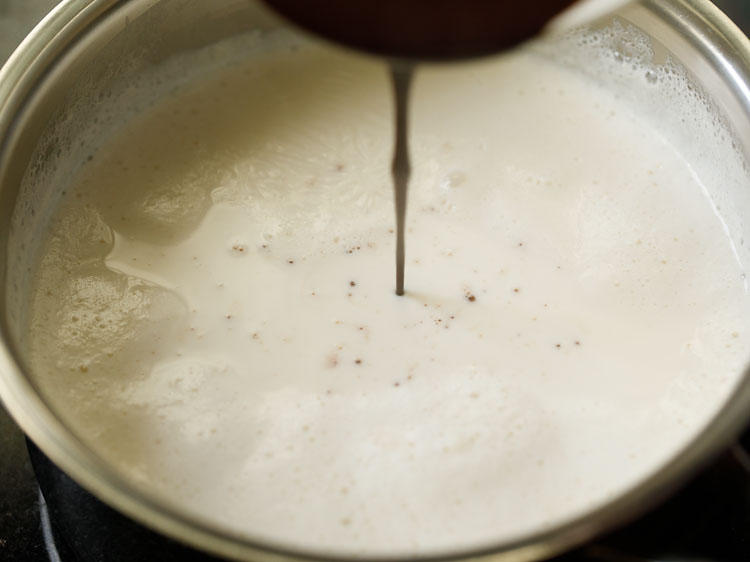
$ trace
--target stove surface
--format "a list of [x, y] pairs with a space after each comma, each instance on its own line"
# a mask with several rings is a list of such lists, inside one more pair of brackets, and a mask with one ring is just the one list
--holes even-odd
[[[147, 560], [190, 562], [206, 562], [214, 559], [178, 545], [142, 528], [99, 502], [57, 469], [30, 443], [28, 447], [23, 435], [0, 405], [0, 562], [139, 562]], [[693, 480], [679, 493], [665, 504], [626, 528], [555, 560], [559, 562], [587, 561], [616, 562], [661, 561], [750, 561], [750, 429], [740, 441]], [[0, 0], [0, 62], [5, 60], [29, 30], [56, 2], [52, 0]], [[744, 31], [750, 34], [750, 0], [714, 0]], [[42, 495], [31, 464], [30, 453], [48, 498]], [[70, 514], [80, 514], [72, 520]]]

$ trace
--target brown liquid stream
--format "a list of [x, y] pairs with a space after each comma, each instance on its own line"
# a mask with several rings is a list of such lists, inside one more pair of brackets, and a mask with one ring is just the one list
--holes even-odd
[[415, 66], [412, 62], [392, 61], [390, 65], [390, 73], [394, 91], [395, 111], [395, 133], [394, 154], [392, 164], [392, 175], [395, 195], [396, 229], [397, 238], [396, 247], [396, 295], [404, 295], [405, 257], [405, 224], [407, 201], [408, 185], [411, 169], [408, 147], [408, 111], [409, 93]]

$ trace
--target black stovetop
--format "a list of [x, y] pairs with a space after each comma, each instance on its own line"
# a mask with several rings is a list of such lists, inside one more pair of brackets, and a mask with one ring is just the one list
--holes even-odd
[[[212, 559], [176, 545], [138, 526], [97, 501], [52, 465], [32, 444], [29, 448], [22, 433], [0, 405], [0, 562], [201, 562]], [[695, 478], [668, 502], [630, 526], [559, 558], [556, 562], [592, 561], [615, 562], [660, 561], [729, 562], [750, 561], [750, 427], [745, 436]], [[750, 33], [750, 0], [713, 0], [746, 31]], [[19, 38], [54, 0], [26, 0], [25, 6], [38, 5], [36, 14], [29, 9], [28, 21], [21, 22], [12, 32]], [[0, 0], [0, 34], [4, 31], [5, 8], [19, 10], [19, 0]], [[42, 495], [30, 461], [29, 450], [47, 496]], [[0, 48], [0, 61], [5, 54]]]

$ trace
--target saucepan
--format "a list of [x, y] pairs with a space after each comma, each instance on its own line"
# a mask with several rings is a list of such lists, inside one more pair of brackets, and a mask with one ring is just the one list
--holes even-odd
[[[23, 351], [25, 321], [24, 290], [31, 282], [27, 261], [42, 233], [59, 196], [56, 179], [46, 174], [72, 153], [98, 107], [115, 94], [113, 85], [126, 85], [130, 79], [174, 55], [211, 44], [234, 35], [253, 33], [261, 40], [268, 31], [287, 24], [253, 0], [220, 0], [201, 2], [189, 0], [65, 0], [35, 28], [10, 59], [0, 74], [0, 329], [0, 397], [16, 421], [39, 448], [79, 484], [112, 507], [140, 523], [178, 541], [210, 553], [231, 559], [265, 561], [332, 558], [315, 552], [301, 552], [288, 545], [252, 541], [222, 529], [130, 484], [80, 439], [31, 378]], [[714, 6], [706, 0], [645, 0], [622, 7], [614, 16], [621, 26], [634, 26], [652, 39], [654, 60], [672, 58], [684, 66], [695, 89], [704, 93], [731, 131], [736, 147], [750, 160], [750, 41]], [[446, 553], [438, 559], [530, 560], [549, 557], [626, 523], [666, 497], [730, 443], [747, 423], [750, 411], [750, 373], [746, 373], [719, 411], [687, 445], [645, 480], [596, 509], [563, 524], [476, 551]], [[113, 125], [125, 117], [121, 115], [106, 115]], [[750, 198], [750, 180], [744, 196]]]

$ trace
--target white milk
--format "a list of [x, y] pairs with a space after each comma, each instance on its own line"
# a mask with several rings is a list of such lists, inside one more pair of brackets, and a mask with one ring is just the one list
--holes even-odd
[[413, 178], [408, 210], [406, 296], [394, 296], [394, 212], [389, 170], [392, 142], [390, 93], [385, 72], [379, 64], [310, 47], [219, 70], [199, 87], [185, 87], [118, 128], [74, 178], [45, 247], [33, 298], [30, 347], [38, 383], [77, 432], [131, 481], [237, 533], [302, 548], [371, 555], [430, 553], [495, 543], [548, 526], [600, 505], [635, 484], [681, 448], [713, 416], [735, 384], [750, 352], [749, 303], [738, 258], [711, 201], [712, 176], [699, 177], [684, 156], [630, 106], [593, 82], [538, 55], [522, 53], [480, 64], [419, 73], [413, 99]]

